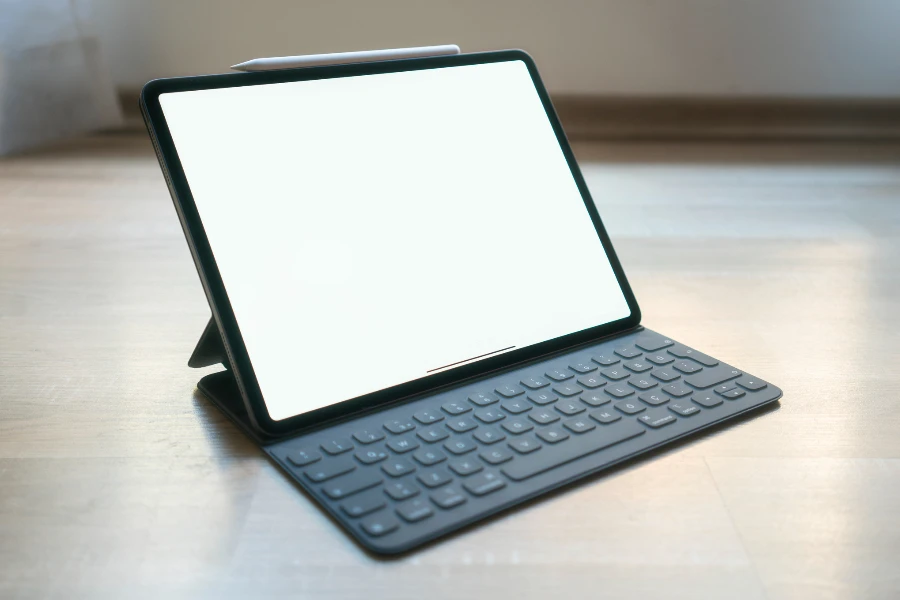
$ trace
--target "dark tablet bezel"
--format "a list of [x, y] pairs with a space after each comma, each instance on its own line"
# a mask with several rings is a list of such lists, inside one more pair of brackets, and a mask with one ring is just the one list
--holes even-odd
[[[249, 73], [213, 75], [153, 80], [144, 86], [140, 99], [142, 111], [214, 317], [220, 329], [232, 370], [254, 426], [267, 433], [280, 434], [298, 431], [479, 375], [500, 369], [636, 327], [641, 319], [639, 307], [602, 223], [548, 95], [531, 57], [519, 49], [441, 57], [422, 58]], [[522, 60], [529, 72], [630, 310], [628, 317], [436, 374], [281, 420], [275, 421], [270, 417], [235, 317], [160, 105], [159, 96], [166, 93], [356, 76], [501, 62]], [[585, 302], [590, 300], [579, 296], [572, 301]]]

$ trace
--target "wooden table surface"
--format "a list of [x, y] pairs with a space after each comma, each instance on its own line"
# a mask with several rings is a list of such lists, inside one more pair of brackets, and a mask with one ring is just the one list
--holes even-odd
[[784, 388], [779, 407], [541, 500], [398, 560], [382, 561], [364, 553], [194, 390], [200, 372], [185, 367], [188, 356], [209, 315], [206, 302], [154, 156], [144, 134], [102, 134], [0, 162], [0, 598], [319, 598], [323, 599], [556, 598], [900, 598], [900, 147], [841, 145], [590, 144], [577, 147], [585, 174], [640, 302], [647, 326], [726, 360]]

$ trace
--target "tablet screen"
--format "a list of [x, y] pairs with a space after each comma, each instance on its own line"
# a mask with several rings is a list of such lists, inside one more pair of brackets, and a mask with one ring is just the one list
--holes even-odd
[[510, 61], [422, 70], [161, 94], [160, 103], [271, 419], [277, 421], [626, 317], [631, 313], [525, 63]]

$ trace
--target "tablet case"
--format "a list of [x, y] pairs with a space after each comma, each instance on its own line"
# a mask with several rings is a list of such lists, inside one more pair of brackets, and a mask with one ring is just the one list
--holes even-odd
[[[221, 334], [215, 320], [211, 317], [203, 331], [188, 361], [188, 366], [192, 368], [201, 368], [219, 364], [225, 366], [224, 370], [206, 375], [198, 381], [197, 386], [204, 396], [252, 440], [273, 460], [287, 471], [313, 500], [339, 523], [348, 528], [345, 518], [338, 514], [333, 503], [327, 502], [324, 497], [288, 469], [284, 457], [284, 442], [298, 435], [297, 432], [278, 435], [272, 435], [257, 429], [252, 422], [231, 367]], [[368, 550], [378, 553], [396, 553], [398, 548], [384, 548], [372, 541], [358, 535], [355, 529], [349, 529], [350, 533]], [[534, 493], [529, 498], [566, 484], [565, 481]], [[782, 395], [780, 390], [771, 385], [771, 390], [775, 395], [766, 401], [776, 400]], [[636, 333], [645, 329], [639, 325], [635, 330], [627, 333]], [[578, 470], [574, 465], [569, 468]], [[480, 519], [479, 517], [468, 522]]]

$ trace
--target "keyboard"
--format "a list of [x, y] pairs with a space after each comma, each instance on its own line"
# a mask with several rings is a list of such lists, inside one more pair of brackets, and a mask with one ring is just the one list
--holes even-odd
[[781, 389], [714, 358], [647, 329], [641, 330], [477, 379], [266, 446], [269, 455], [367, 549], [384, 555], [404, 552], [560, 486], [588, 476], [620, 462], [780, 398]]

